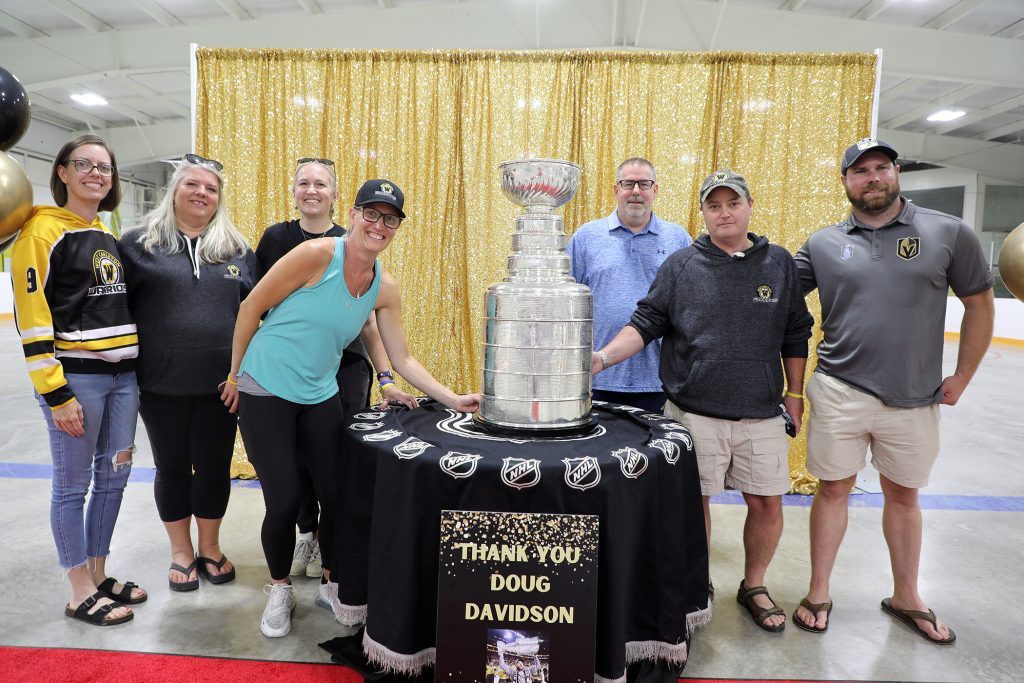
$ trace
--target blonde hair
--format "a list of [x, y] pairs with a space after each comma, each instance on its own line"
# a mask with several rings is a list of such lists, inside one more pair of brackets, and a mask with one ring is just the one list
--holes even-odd
[[[337, 177], [333, 165], [327, 165], [315, 160], [311, 160], [298, 163], [290, 186], [290, 192], [294, 195], [300, 170], [305, 166], [315, 164], [325, 169], [328, 173], [330, 180], [330, 185], [333, 192], [337, 195]], [[329, 210], [329, 215], [333, 216], [335, 211], [336, 200], [331, 203]]]
[[170, 253], [176, 253], [184, 249], [175, 215], [174, 195], [190, 169], [197, 166], [214, 174], [217, 178], [219, 194], [217, 207], [202, 235], [197, 253], [199, 263], [222, 263], [234, 256], [244, 254], [250, 246], [245, 238], [235, 227], [226, 208], [225, 184], [221, 171], [209, 164], [193, 164], [183, 160], [172, 175], [163, 197], [158, 205], [142, 218], [142, 224], [136, 228], [144, 231], [140, 244], [149, 254], [160, 248]]

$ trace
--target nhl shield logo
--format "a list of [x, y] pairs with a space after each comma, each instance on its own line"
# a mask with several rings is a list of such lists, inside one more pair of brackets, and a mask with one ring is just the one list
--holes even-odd
[[674, 439], [682, 442], [685, 446], [687, 450], [692, 451], [693, 449], [693, 442], [689, 433], [685, 431], [675, 431], [673, 432], [669, 432], [665, 434], [665, 439]]
[[565, 466], [565, 482], [569, 487], [583, 491], [595, 486], [601, 481], [601, 470], [597, 458], [589, 456], [578, 458], [569, 458], [563, 459]]
[[385, 412], [364, 412], [353, 415], [354, 418], [362, 420], [379, 420], [385, 417]]
[[679, 445], [674, 442], [667, 439], [655, 439], [650, 442], [649, 446], [656, 448], [662, 452], [665, 457], [666, 462], [671, 465], [675, 465], [679, 460], [681, 453]]
[[667, 422], [666, 423], [657, 425], [659, 427], [668, 431], [684, 429], [682, 425], [677, 422]]
[[625, 405], [618, 405], [617, 408], [621, 411], [633, 414], [643, 413], [645, 409], [637, 407]]
[[354, 423], [348, 427], [355, 431], [369, 431], [381, 428], [385, 424], [382, 422], [373, 422], [371, 423]]
[[540, 466], [540, 459], [526, 459], [507, 457], [503, 459], [503, 464], [500, 475], [502, 482], [511, 487], [521, 490], [536, 485], [541, 479]]
[[366, 442], [380, 442], [394, 439], [402, 434], [402, 432], [398, 430], [393, 429], [389, 430], [385, 430], [380, 432], [364, 435], [362, 439]]
[[611, 455], [620, 461], [620, 468], [624, 475], [628, 478], [636, 479], [647, 469], [649, 461], [646, 455], [634, 448], [628, 447], [611, 452]]
[[478, 454], [470, 454], [450, 451], [439, 459], [439, 465], [443, 472], [457, 479], [470, 477], [476, 470], [478, 462], [483, 457]]
[[394, 447], [393, 452], [401, 459], [412, 459], [424, 453], [429, 448], [433, 446], [429, 443], [422, 441], [414, 437], [410, 437]]
[[655, 413], [648, 413], [641, 415], [641, 417], [651, 421], [664, 421], [672, 419], [661, 414]]
[[901, 259], [909, 261], [918, 256], [920, 252], [920, 237], [904, 237], [897, 240], [897, 254]]

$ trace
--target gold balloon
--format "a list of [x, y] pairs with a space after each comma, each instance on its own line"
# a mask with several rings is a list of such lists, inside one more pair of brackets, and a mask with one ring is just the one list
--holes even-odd
[[998, 265], [1000, 277], [1008, 290], [1019, 300], [1024, 301], [1024, 222], [1011, 232], [1004, 241], [999, 253]]
[[22, 167], [5, 152], [0, 152], [0, 249], [5, 248], [14, 239], [9, 239], [18, 232], [30, 216], [33, 196], [31, 184]]

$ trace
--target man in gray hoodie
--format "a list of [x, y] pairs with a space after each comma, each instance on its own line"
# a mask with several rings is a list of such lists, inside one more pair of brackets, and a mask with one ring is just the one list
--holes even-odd
[[639, 301], [630, 321], [607, 346], [593, 353], [592, 370], [596, 373], [635, 354], [654, 339], [662, 339], [659, 374], [669, 400], [664, 413], [686, 426], [695, 440], [705, 512], [706, 532], [710, 546], [710, 497], [727, 486], [742, 492], [748, 508], [744, 532], [745, 567], [737, 598], [760, 628], [777, 633], [785, 628], [785, 614], [771, 599], [764, 585], [765, 573], [781, 536], [783, 524], [781, 496], [790, 490], [786, 429], [782, 404], [792, 419], [794, 435], [800, 429], [803, 410], [803, 384], [812, 320], [803, 296], [794, 260], [788, 251], [747, 230], [754, 205], [744, 177], [730, 170], [719, 170], [707, 177], [700, 190], [701, 210], [707, 230], [691, 246], [673, 253], [660, 268], [646, 297]]

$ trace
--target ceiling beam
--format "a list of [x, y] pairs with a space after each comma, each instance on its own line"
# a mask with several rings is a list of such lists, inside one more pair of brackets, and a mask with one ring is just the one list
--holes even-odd
[[784, 10], [789, 11], [798, 11], [808, 0], [788, 0], [783, 7]]
[[28, 24], [23, 22], [4, 12], [0, 11], [0, 27], [1, 27], [22, 38], [33, 38], [48, 35]]
[[877, 135], [898, 150], [901, 158], [974, 171], [995, 178], [1015, 183], [1024, 183], [1024, 145], [983, 141], [975, 139], [900, 131], [880, 128]]
[[55, 79], [24, 84], [27, 91], [35, 92], [51, 88], [56, 88], [77, 85], [107, 78], [117, 78], [160, 73], [175, 73], [184, 71], [181, 65], [151, 68], [123, 69], [114, 69], [91, 72]]
[[888, 7], [895, 0], [871, 0], [852, 15], [849, 17], [852, 19], [869, 21], [874, 18]]
[[1004, 37], [1014, 39], [1024, 37], [1024, 19], [1022, 19], [998, 32], [993, 36], [1000, 37]]
[[921, 117], [933, 113], [936, 108], [944, 108], [952, 106], [958, 101], [972, 96], [988, 89], [988, 85], [965, 85], [959, 89], [916, 107], [909, 111], [879, 124], [889, 128], [897, 128]]
[[254, 17], [236, 0], [215, 0], [217, 4], [236, 20], [241, 21], [250, 20]]
[[984, 109], [972, 112], [961, 118], [936, 128], [935, 132], [939, 134], [946, 134], [971, 124], [1011, 110], [1024, 105], [1024, 95], [1019, 95], [1002, 101], [994, 105]]
[[95, 128], [100, 128], [108, 126], [110, 122], [76, 108], [68, 104], [45, 96], [38, 93], [33, 93], [32, 98], [32, 104], [33, 108], [38, 106], [56, 113], [61, 117], [67, 120], [84, 123]]
[[391, 9], [395, 7], [395, 0], [377, 0], [378, 4], [381, 9]]
[[133, 4], [151, 17], [165, 27], [181, 26], [185, 24], [170, 12], [153, 0], [130, 0]]
[[48, 4], [57, 10], [85, 28], [92, 31], [99, 32], [113, 30], [113, 27], [97, 18], [69, 0], [43, 0]]
[[881, 93], [880, 98], [880, 103], [888, 103], [906, 94], [911, 92], [921, 85], [927, 82], [925, 79], [917, 78], [907, 78], [898, 84]]
[[301, 7], [309, 14], [320, 14], [324, 12], [316, 0], [298, 0]]
[[1024, 130], [1024, 118], [1005, 125], [985, 131], [978, 136], [981, 140], [993, 140], [1016, 132], [1019, 133]]
[[922, 28], [927, 28], [940, 30], [944, 30], [979, 7], [990, 1], [988, 0], [961, 0], [960, 2], [940, 14], [925, 24]]

